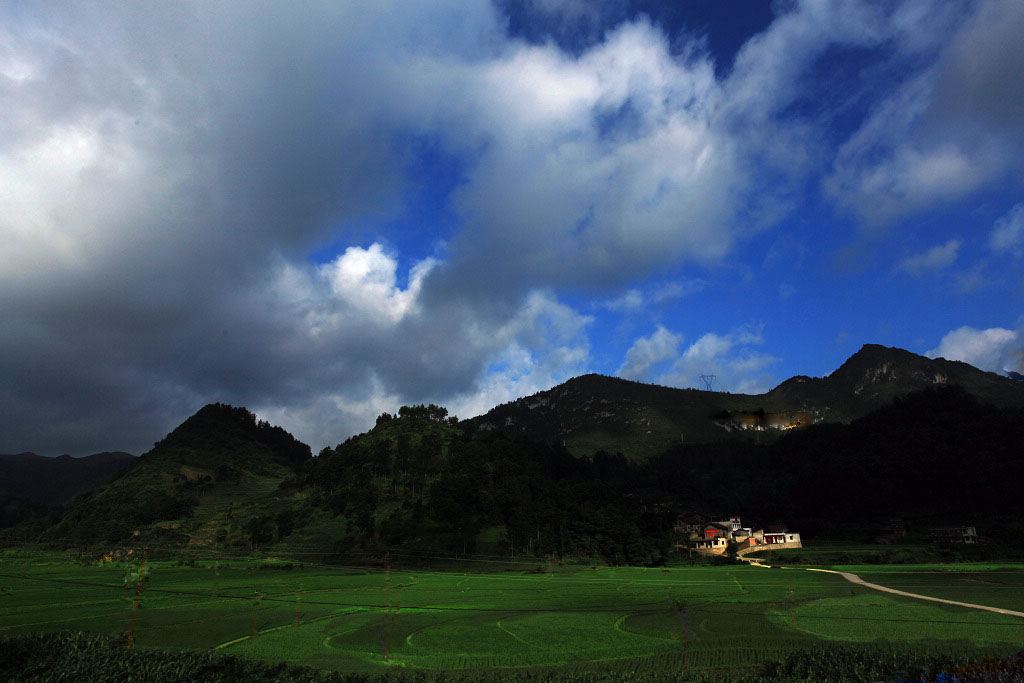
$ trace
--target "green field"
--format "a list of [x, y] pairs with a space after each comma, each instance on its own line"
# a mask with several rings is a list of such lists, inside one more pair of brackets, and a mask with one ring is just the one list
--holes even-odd
[[[612, 669], [644, 672], [679, 670], [684, 659], [689, 670], [747, 669], [798, 649], [843, 642], [894, 650], [908, 649], [1001, 656], [1019, 651], [1024, 640], [1024, 619], [884, 594], [852, 585], [839, 576], [796, 569], [773, 569], [743, 566], [656, 568], [560, 568], [550, 573], [516, 570], [476, 572], [363, 569], [317, 566], [272, 569], [257, 561], [208, 561], [192, 567], [149, 561], [150, 572], [143, 583], [134, 634], [136, 646], [149, 648], [218, 650], [225, 653], [345, 671], [376, 671], [395, 666], [437, 670], [504, 668]], [[136, 581], [125, 586], [126, 562], [81, 566], [76, 557], [8, 552], [0, 557], [0, 634], [11, 636], [62, 630], [108, 633], [127, 633], [132, 620]], [[1024, 608], [1024, 571], [1020, 567], [953, 572], [922, 567], [852, 567], [866, 580], [924, 594], [1019, 609]]]
[[972, 566], [951, 567], [947, 565], [926, 565], [903, 567], [849, 566], [841, 569], [856, 573], [864, 580], [909, 592], [962, 602], [981, 604], [1024, 612], [1024, 571], [1019, 566], [995, 564], [984, 567]]

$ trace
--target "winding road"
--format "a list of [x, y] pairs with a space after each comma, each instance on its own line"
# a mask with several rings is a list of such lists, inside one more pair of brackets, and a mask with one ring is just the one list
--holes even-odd
[[1024, 618], [1024, 612], [977, 604], [950, 600], [912, 593], [864, 581], [856, 574], [834, 570], [811, 568], [805, 568], [809, 571], [813, 571], [837, 574], [842, 576], [849, 582], [879, 591], [924, 600], [993, 612], [1000, 614]]
[[[945, 599], [919, 594], [904, 591], [865, 581], [856, 574], [835, 570], [812, 568], [802, 568], [808, 571], [812, 571], [836, 574], [841, 576], [850, 582], [868, 588], [892, 594], [923, 600], [988, 611], [1000, 614], [1024, 618], [1024, 612], [989, 606]], [[769, 565], [762, 564], [759, 559], [751, 557], [745, 557], [741, 554], [738, 559], [747, 562], [752, 566], [767, 567]]]

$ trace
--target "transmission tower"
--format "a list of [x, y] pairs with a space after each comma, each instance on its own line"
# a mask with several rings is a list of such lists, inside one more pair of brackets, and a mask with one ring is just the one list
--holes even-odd
[[713, 391], [713, 382], [717, 375], [711, 374], [700, 374], [700, 379], [704, 382], [707, 391]]

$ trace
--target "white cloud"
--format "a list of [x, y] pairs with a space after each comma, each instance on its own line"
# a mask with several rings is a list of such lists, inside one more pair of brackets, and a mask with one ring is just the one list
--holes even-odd
[[424, 278], [437, 263], [435, 259], [430, 258], [416, 264], [411, 270], [407, 290], [401, 290], [396, 285], [397, 260], [384, 252], [380, 244], [374, 243], [367, 249], [350, 247], [333, 261], [320, 267], [320, 273], [329, 283], [331, 291], [335, 298], [344, 302], [350, 309], [358, 309], [373, 316], [381, 316], [392, 322], [399, 321], [412, 310]]
[[781, 359], [752, 348], [763, 343], [761, 327], [744, 326], [725, 334], [706, 333], [689, 346], [682, 355], [656, 382], [672, 386], [706, 388], [700, 375], [715, 375], [712, 385], [713, 390], [737, 393], [763, 393], [771, 388], [775, 379], [765, 370]]
[[1002, 253], [1012, 253], [1020, 256], [1024, 251], [1024, 203], [1018, 203], [1008, 213], [997, 220], [994, 225], [989, 240], [990, 248], [994, 251]]
[[882, 11], [870, 3], [835, 0], [806, 0], [794, 3], [763, 32], [747, 41], [736, 56], [734, 67], [727, 84], [727, 107], [746, 115], [768, 120], [806, 92], [810, 85], [804, 78], [808, 69], [831, 45], [849, 45], [868, 48], [885, 40], [887, 29]]
[[653, 294], [654, 301], [658, 303], [665, 303], [674, 300], [683, 298], [700, 292], [707, 288], [708, 284], [704, 279], [697, 278], [681, 281], [671, 281], [664, 284], [657, 288]]
[[[420, 59], [395, 71], [403, 92], [412, 93], [401, 114], [423, 122], [419, 128], [442, 139], [448, 148], [477, 155], [454, 199], [467, 228], [450, 245], [464, 257], [455, 266], [464, 272], [487, 271], [494, 280], [551, 286], [625, 283], [648, 274], [650, 268], [683, 260], [716, 261], [731, 249], [737, 234], [733, 220], [749, 179], [738, 159], [740, 152], [731, 134], [716, 123], [714, 109], [719, 92], [711, 62], [694, 56], [672, 56], [665, 34], [644, 20], [621, 25], [577, 57], [553, 47], [512, 43], [494, 58], [456, 64]], [[505, 255], [499, 264], [488, 256], [497, 251]]]
[[320, 266], [298, 265], [281, 259], [267, 294], [281, 317], [302, 322], [292, 337], [297, 340], [304, 334], [307, 342], [320, 346], [342, 336], [347, 341], [397, 333], [400, 323], [417, 318], [421, 310], [420, 295], [424, 279], [439, 263], [435, 258], [428, 258], [413, 265], [408, 271], [408, 285], [404, 290], [397, 285], [398, 267], [397, 257], [385, 252], [381, 244], [373, 243], [368, 248], [350, 247], [333, 260]]
[[[935, 15], [943, 28], [951, 17], [963, 12], [951, 37], [938, 45], [934, 55], [927, 49], [908, 62], [910, 73], [901, 86], [874, 106], [874, 110], [840, 149], [824, 188], [833, 199], [869, 224], [884, 225], [904, 215], [955, 201], [1007, 174], [1023, 170], [1024, 130], [1019, 124], [1024, 108], [1024, 47], [1015, 37], [1024, 31], [1024, 4], [991, 0], [969, 4], [967, 13], [955, 4]], [[922, 22], [917, 33], [927, 34], [933, 20], [931, 12], [900, 13], [891, 28], [906, 33], [911, 24]], [[946, 34], [946, 30], [930, 32], [937, 37]]]
[[585, 371], [590, 360], [590, 347], [585, 328], [592, 322], [592, 318], [580, 314], [544, 293], [533, 292], [517, 315], [493, 335], [503, 345], [493, 357], [487, 369], [469, 391], [464, 392], [447, 401], [449, 408], [463, 418], [481, 414], [499, 404], [549, 388]]
[[[407, 289], [397, 288], [397, 262], [376, 243], [365, 249], [351, 248], [326, 266], [301, 268], [283, 264], [269, 300], [283, 311], [293, 326], [290, 352], [305, 355], [306, 372], [323, 389], [292, 399], [290, 404], [265, 402], [259, 412], [278, 417], [282, 424], [318, 448], [341, 435], [368, 429], [381, 411], [394, 412], [402, 402], [433, 402], [446, 405], [454, 415], [467, 418], [508, 400], [540, 391], [585, 371], [590, 358], [586, 330], [592, 319], [557, 301], [550, 293], [532, 291], [508, 317], [479, 317], [473, 308], [434, 306], [425, 312], [420, 282], [437, 263], [431, 259], [412, 266]], [[331, 387], [330, 377], [345, 377], [340, 387]], [[452, 373], [465, 373], [465, 377], [452, 383]]]
[[306, 401], [296, 401], [286, 405], [269, 404], [253, 406], [253, 410], [260, 418], [277, 425], [287, 425], [287, 429], [302, 442], [310, 444], [315, 455], [322, 448], [336, 445], [349, 435], [366, 431], [374, 425], [376, 417], [386, 412], [394, 413], [402, 403], [400, 395], [389, 392], [375, 378], [371, 378], [361, 390], [349, 390], [344, 393], [319, 393]]
[[927, 357], [962, 361], [984, 370], [1000, 373], [1014, 370], [1020, 372], [1024, 371], [1024, 336], [1021, 332], [1002, 328], [990, 328], [982, 330], [967, 326], [948, 332], [941, 340], [939, 346], [926, 352]]
[[951, 239], [943, 245], [936, 246], [921, 253], [910, 256], [904, 259], [897, 265], [895, 269], [917, 276], [945, 269], [952, 265], [956, 260], [962, 241], [955, 239]]
[[661, 305], [699, 292], [707, 288], [707, 281], [698, 278], [682, 281], [669, 281], [655, 287], [646, 294], [640, 290], [634, 288], [626, 290], [622, 295], [603, 302], [601, 306], [606, 309], [616, 312], [634, 314], [644, 311], [651, 304]]
[[683, 340], [683, 335], [674, 333], [659, 325], [655, 331], [649, 336], [636, 339], [626, 354], [624, 362], [616, 371], [616, 375], [626, 379], [635, 380], [650, 380], [652, 368], [666, 361], [671, 360], [678, 355], [678, 348]]
[[615, 312], [632, 313], [638, 312], [644, 309], [645, 305], [645, 301], [642, 293], [637, 289], [630, 289], [618, 297], [604, 302], [603, 306], [607, 309]]

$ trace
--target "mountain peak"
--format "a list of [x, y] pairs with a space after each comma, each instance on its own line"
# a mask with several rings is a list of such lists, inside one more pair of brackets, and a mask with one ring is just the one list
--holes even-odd
[[210, 466], [217, 460], [258, 459], [261, 452], [291, 467], [295, 467], [311, 457], [309, 446], [298, 441], [282, 428], [257, 419], [254, 413], [245, 408], [214, 402], [203, 407], [176, 428], [154, 447], [146, 456], [161, 455], [188, 465]]
[[959, 385], [981, 401], [1001, 405], [1024, 405], [1024, 383], [980, 370], [962, 362], [928, 358], [900, 348], [866, 343], [831, 374], [820, 379], [801, 375], [790, 378], [766, 394], [750, 395], [657, 386], [592, 373], [575, 377], [548, 390], [507, 403], [465, 423], [475, 431], [492, 431], [563, 444], [574, 454], [588, 456], [599, 450], [618, 452], [640, 460], [673, 444], [718, 441], [736, 438], [755, 438], [750, 425], [761, 425], [773, 432], [819, 421], [848, 422], [905, 395], [934, 386]]

